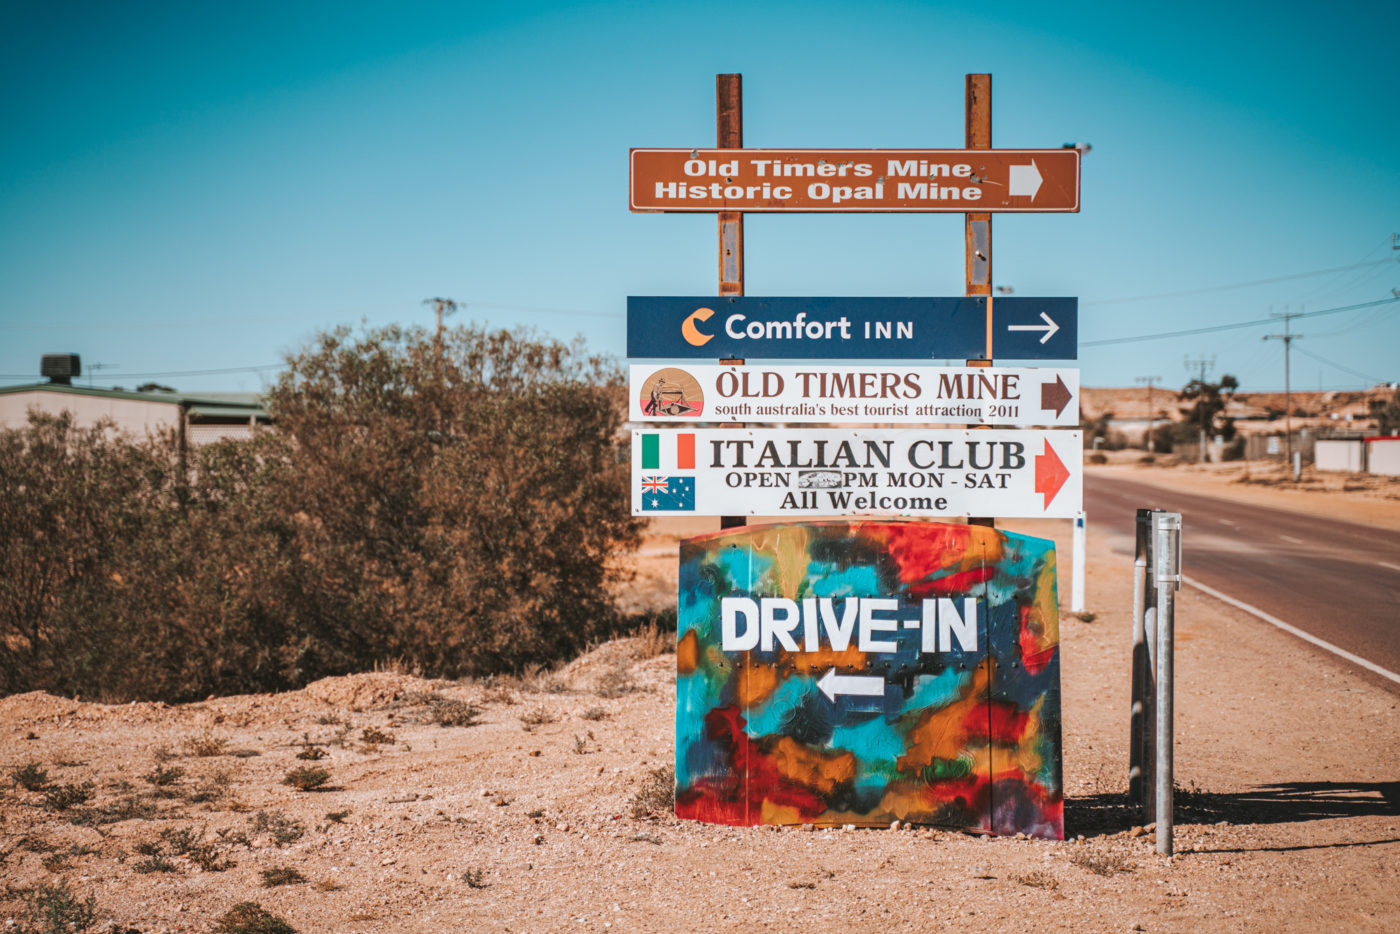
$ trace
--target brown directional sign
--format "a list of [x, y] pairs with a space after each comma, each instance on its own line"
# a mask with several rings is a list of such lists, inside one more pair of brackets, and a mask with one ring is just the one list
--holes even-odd
[[1030, 212], [1079, 212], [1080, 152], [1074, 149], [918, 150], [825, 149], [821, 150], [730, 149], [637, 149], [630, 150], [630, 210], [637, 212]]

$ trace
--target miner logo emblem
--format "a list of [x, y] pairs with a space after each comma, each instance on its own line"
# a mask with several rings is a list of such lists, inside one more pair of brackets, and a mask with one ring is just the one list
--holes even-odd
[[681, 368], [670, 367], [656, 371], [643, 382], [640, 404], [644, 415], [655, 417], [697, 418], [702, 414], [704, 399], [700, 383], [693, 375]]

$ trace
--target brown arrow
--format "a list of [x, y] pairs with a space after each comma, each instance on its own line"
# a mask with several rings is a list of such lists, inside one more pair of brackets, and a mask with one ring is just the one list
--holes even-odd
[[1054, 410], [1057, 419], [1072, 398], [1072, 394], [1057, 373], [1054, 383], [1043, 383], [1041, 387], [1041, 410]]

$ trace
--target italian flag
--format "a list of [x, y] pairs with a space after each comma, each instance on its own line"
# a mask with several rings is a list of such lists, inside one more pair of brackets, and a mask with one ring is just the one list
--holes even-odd
[[674, 469], [695, 470], [695, 435], [691, 433], [646, 433], [641, 435], [641, 469], [648, 470]]

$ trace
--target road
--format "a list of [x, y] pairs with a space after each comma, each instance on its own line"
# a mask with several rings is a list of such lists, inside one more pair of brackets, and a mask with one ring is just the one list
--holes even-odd
[[[1305, 515], [1198, 494], [1179, 492], [1090, 471], [1084, 481], [1085, 508], [1091, 535], [1106, 530], [1126, 537], [1122, 544], [1131, 555], [1136, 508], [1150, 507], [1183, 513], [1183, 574], [1394, 673], [1400, 673], [1400, 533], [1344, 521]], [[1400, 684], [1367, 672], [1365, 676], [1400, 693]]]

